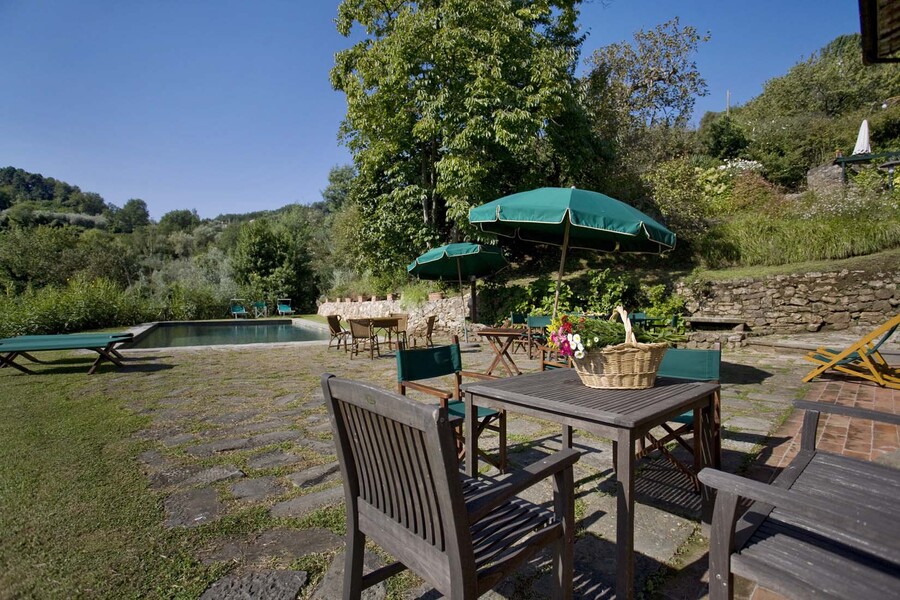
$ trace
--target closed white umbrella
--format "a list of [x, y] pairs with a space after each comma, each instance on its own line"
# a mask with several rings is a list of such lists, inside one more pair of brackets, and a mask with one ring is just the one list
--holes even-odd
[[869, 139], [869, 128], [867, 120], [864, 119], [860, 127], [856, 143], [852, 155], [862, 154], [871, 154], [871, 149]]

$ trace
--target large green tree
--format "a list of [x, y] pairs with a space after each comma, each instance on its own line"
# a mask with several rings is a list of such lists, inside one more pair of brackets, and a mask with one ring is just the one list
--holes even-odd
[[590, 129], [570, 127], [579, 117], [574, 70], [581, 42], [576, 25], [579, 0], [435, 0], [384, 2], [377, 0], [343, 0], [336, 20], [339, 32], [349, 37], [357, 25], [364, 33], [356, 44], [338, 53], [331, 76], [334, 87], [347, 95], [348, 110], [340, 134], [352, 153], [359, 173], [353, 190], [366, 231], [360, 242], [369, 267], [375, 271], [396, 267], [432, 244], [468, 233], [467, 209], [502, 194], [542, 184], [565, 185], [576, 182], [580, 170], [590, 159], [589, 153], [563, 152], [557, 145], [586, 146], [572, 141]]

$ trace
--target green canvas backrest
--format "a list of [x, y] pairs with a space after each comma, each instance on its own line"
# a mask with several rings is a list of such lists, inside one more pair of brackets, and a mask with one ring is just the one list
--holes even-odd
[[683, 349], [669, 348], [664, 355], [657, 374], [660, 377], [700, 381], [715, 381], [720, 379], [721, 350]]
[[456, 343], [452, 345], [440, 346], [431, 348], [398, 350], [396, 354], [397, 364], [398, 381], [413, 381], [432, 378], [457, 373], [462, 370], [462, 362], [460, 348]]
[[645, 320], [647, 317], [646, 313], [642, 312], [632, 312], [634, 313], [629, 313], [628, 317], [632, 320], [638, 319], [639, 320]]
[[523, 313], [516, 313], [511, 313], [510, 321], [511, 325], [526, 325], [526, 315]]
[[552, 317], [548, 315], [531, 315], [527, 317], [527, 326], [530, 328], [536, 328], [547, 327], [551, 324]]

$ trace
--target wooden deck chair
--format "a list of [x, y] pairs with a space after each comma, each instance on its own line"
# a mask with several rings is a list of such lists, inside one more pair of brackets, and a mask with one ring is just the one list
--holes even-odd
[[[453, 336], [451, 345], [419, 349], [408, 349], [401, 347], [397, 352], [397, 368], [398, 390], [401, 395], [406, 395], [407, 389], [413, 389], [437, 397], [442, 407], [447, 409], [451, 418], [458, 419], [456, 428], [457, 452], [460, 460], [464, 459], [465, 440], [464, 435], [472, 432], [462, 432], [462, 420], [465, 416], [465, 405], [461, 397], [462, 376], [484, 380], [492, 380], [496, 377], [474, 372], [470, 372], [462, 370], [462, 360], [458, 337]], [[506, 412], [478, 407], [477, 429], [474, 433], [476, 441], [484, 430], [495, 431], [499, 436], [499, 457], [495, 459], [480, 449], [478, 453], [502, 472], [506, 470]], [[445, 376], [453, 376], [453, 388], [449, 391], [421, 383], [418, 381]]]
[[327, 315], [326, 319], [328, 323], [330, 333], [329, 348], [332, 347], [332, 343], [336, 342], [336, 346], [339, 350], [343, 342], [345, 353], [350, 348], [348, 343], [352, 333], [342, 327], [340, 323], [341, 317], [338, 315]]
[[230, 312], [233, 318], [250, 318], [250, 313], [246, 309], [243, 299], [232, 299], [231, 301]]
[[889, 365], [878, 349], [895, 333], [900, 325], [900, 313], [888, 321], [842, 351], [823, 347], [809, 353], [803, 358], [818, 365], [803, 378], [803, 382], [808, 382], [827, 371], [832, 369], [842, 373], [872, 381], [883, 387], [900, 389], [900, 367]]
[[528, 348], [528, 355], [529, 359], [533, 358], [534, 348], [546, 342], [546, 328], [550, 325], [552, 318], [548, 315], [531, 315], [526, 318], [526, 333]]
[[[574, 499], [573, 465], [578, 459], [578, 452], [564, 449], [499, 481], [467, 478], [459, 473], [447, 409], [424, 404], [366, 384], [324, 375], [321, 382], [333, 429], [345, 494], [347, 533], [342, 597], [346, 600], [358, 600], [366, 589], [409, 568], [445, 597], [466, 600], [482, 596], [547, 546], [552, 550], [553, 577], [552, 598], [571, 598], [573, 589]], [[536, 505], [516, 495], [553, 476], [553, 508]], [[367, 537], [398, 561], [365, 574], [363, 565]]]
[[[657, 373], [657, 377], [677, 380], [718, 382], [720, 378], [721, 349], [717, 348], [707, 350], [701, 349], [683, 349], [671, 348], [666, 351]], [[702, 465], [695, 464], [693, 470], [686, 467], [674, 457], [666, 446], [675, 441], [693, 455], [696, 461], [699, 457], [694, 451], [693, 440], [687, 441], [686, 436], [694, 433], [694, 418], [693, 411], [688, 411], [661, 425], [666, 434], [658, 438], [649, 432], [640, 440], [638, 458], [643, 457], [657, 450], [678, 469], [690, 478], [695, 490], [699, 492], [699, 481], [696, 475]], [[720, 423], [720, 398], [717, 390], [714, 402], [714, 421]], [[716, 436], [714, 454], [719, 455], [720, 438]], [[718, 425], [714, 429], [720, 431]]]
[[290, 315], [295, 314], [291, 306], [291, 298], [281, 298], [277, 300], [277, 314], [280, 316]]
[[370, 359], [374, 359], [375, 352], [381, 357], [378, 339], [375, 334], [370, 320], [366, 319], [349, 319], [350, 331], [351, 336], [350, 340], [351, 344], [350, 355], [351, 360], [360, 350], [364, 351], [368, 348]]

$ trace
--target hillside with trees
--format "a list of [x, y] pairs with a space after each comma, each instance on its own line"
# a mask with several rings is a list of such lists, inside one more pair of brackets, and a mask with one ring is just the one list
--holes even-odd
[[[725, 113], [708, 113], [692, 128], [694, 101], [707, 90], [694, 58], [709, 36], [675, 19], [603, 48], [588, 48], [578, 28], [578, 0], [523, 3], [459, 0], [430, 3], [346, 0], [339, 7], [337, 30], [354, 41], [336, 56], [330, 80], [346, 96], [348, 109], [339, 134], [353, 155], [353, 164], [333, 167], [319, 203], [205, 219], [185, 208], [151, 221], [146, 202], [134, 197], [118, 207], [75, 185], [10, 166], [0, 169], [0, 305], [6, 317], [0, 334], [60, 331], [149, 320], [224, 318], [230, 298], [267, 299], [289, 296], [300, 311], [314, 311], [318, 297], [384, 294], [411, 286], [404, 266], [428, 248], [451, 241], [494, 241], [467, 223], [470, 207], [540, 185], [594, 189], [632, 204], [663, 222], [680, 236], [677, 251], [651, 263], [630, 259], [628, 272], [647, 267], [684, 274], [696, 268], [751, 267], [860, 256], [900, 246], [900, 193], [887, 188], [886, 173], [871, 164], [853, 171], [850, 182], [826, 192], [806, 189], [806, 172], [851, 152], [861, 120], [869, 120], [873, 152], [900, 150], [900, 65], [861, 66], [859, 35], [841, 36], [768, 83], [758, 97]], [[627, 296], [629, 306], [677, 306], [664, 283], [649, 287], [613, 265], [624, 259], [572, 252], [572, 277], [560, 292], [564, 307], [579, 308], [585, 299], [610, 304]], [[559, 250], [503, 241], [515, 268], [484, 286], [488, 320], [511, 310], [539, 308], [555, 290], [545, 275], [554, 270]]]

